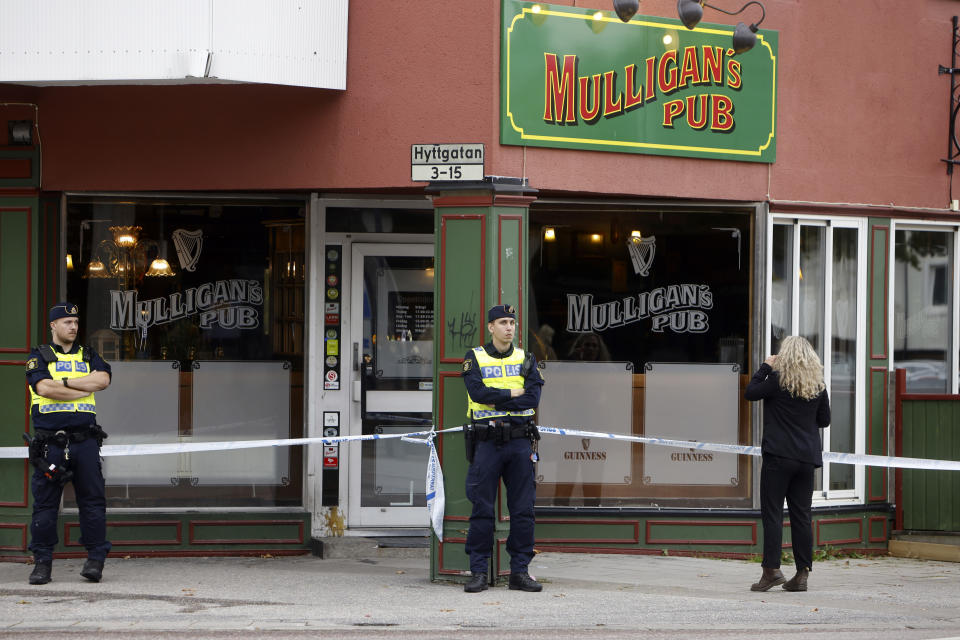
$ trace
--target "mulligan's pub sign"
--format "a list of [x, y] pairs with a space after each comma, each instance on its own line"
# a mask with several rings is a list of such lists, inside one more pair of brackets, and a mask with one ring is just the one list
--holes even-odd
[[733, 26], [700, 24], [691, 32], [674, 19], [635, 16], [629, 23], [622, 23], [612, 11], [503, 0], [501, 55], [501, 144], [542, 146], [773, 163], [775, 157], [777, 31], [760, 30], [756, 45], [749, 51], [735, 55], [732, 47]]

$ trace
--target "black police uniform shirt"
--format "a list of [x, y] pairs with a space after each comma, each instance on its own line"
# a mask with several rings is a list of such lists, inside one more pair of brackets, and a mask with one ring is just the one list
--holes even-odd
[[[470, 397], [477, 403], [493, 406], [496, 410], [507, 411], [521, 411], [538, 408], [544, 381], [537, 366], [536, 359], [530, 351], [525, 351], [524, 368], [530, 370], [524, 381], [524, 393], [516, 398], [511, 398], [510, 390], [489, 387], [483, 383], [479, 365], [472, 348], [464, 357], [462, 377]], [[490, 341], [483, 346], [487, 354], [494, 358], [503, 359], [513, 354], [514, 348], [512, 344], [505, 352], [499, 352]], [[512, 416], [510, 421], [520, 424], [526, 423], [530, 418], [522, 416]]]
[[780, 386], [779, 375], [768, 363], [762, 363], [746, 388], [744, 398], [749, 401], [763, 400], [763, 420], [764, 424], [761, 448], [763, 453], [801, 461], [818, 467], [822, 466], [822, 447], [820, 430], [830, 425], [831, 413], [828, 395], [826, 389], [810, 400], [793, 396]]
[[[96, 417], [94, 413], [74, 411], [68, 412], [55, 412], [40, 414], [38, 406], [34, 405], [31, 410], [34, 428], [52, 430], [75, 430], [96, 424]], [[38, 348], [34, 347], [31, 351], [27, 364], [27, 371], [26, 376], [27, 382], [37, 393], [37, 383], [43, 379], [54, 379], [48, 369], [48, 364], [43, 359]], [[110, 366], [96, 351], [89, 347], [83, 348], [90, 351], [90, 367], [92, 371], [104, 371], [112, 377], [112, 371]], [[71, 349], [65, 353], [58, 344], [50, 344], [56, 353], [76, 354], [82, 346], [78, 343], [74, 343]]]

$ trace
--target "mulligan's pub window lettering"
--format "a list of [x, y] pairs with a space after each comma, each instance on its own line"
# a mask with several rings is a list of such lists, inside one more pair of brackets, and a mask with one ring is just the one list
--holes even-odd
[[[297, 437], [302, 435], [305, 304], [304, 203], [298, 202], [205, 201], [76, 197], [68, 200], [66, 222], [66, 298], [80, 305], [81, 341], [94, 347], [113, 366], [114, 383], [97, 397], [98, 419], [110, 435], [109, 444], [165, 443]], [[104, 470], [110, 507], [259, 506], [301, 505], [302, 501], [302, 452], [296, 447], [263, 455], [251, 455], [251, 450], [104, 459]]]
[[[530, 305], [528, 333], [524, 342], [540, 361], [564, 361], [571, 374], [562, 378], [567, 396], [578, 397], [578, 366], [589, 376], [586, 363], [620, 363], [620, 370], [630, 379], [632, 404], [625, 426], [615, 431], [669, 437], [670, 433], [647, 433], [643, 422], [650, 363], [699, 364], [728, 363], [733, 374], [731, 420], [726, 442], [750, 443], [749, 414], [737, 390], [748, 381], [751, 257], [751, 219], [749, 213], [729, 210], [652, 209], [534, 205], [530, 215]], [[641, 445], [623, 445], [625, 457], [577, 455], [551, 471], [538, 490], [538, 504], [559, 506], [672, 505], [748, 506], [751, 483], [730, 480], [749, 477], [749, 460], [734, 461], [737, 472], [728, 474], [718, 483], [654, 483]], [[663, 464], [684, 466], [682, 472], [657, 468], [657, 477], [705, 476], [696, 467], [712, 462], [680, 456]], [[576, 427], [588, 431], [604, 431], [589, 423]], [[600, 451], [593, 443], [584, 442], [584, 452]]]

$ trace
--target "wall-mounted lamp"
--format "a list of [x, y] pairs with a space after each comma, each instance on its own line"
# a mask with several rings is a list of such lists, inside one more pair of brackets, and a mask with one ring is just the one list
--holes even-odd
[[544, 240], [548, 242], [552, 242], [556, 240], [556, 233], [555, 228], [551, 227], [546, 227], [543, 234]]
[[750, 5], [756, 5], [760, 7], [762, 14], [758, 21], [748, 26], [743, 22], [739, 22], [734, 30], [732, 47], [737, 54], [750, 50], [756, 43], [756, 35], [759, 24], [765, 19], [765, 10], [763, 5], [756, 0], [752, 0], [743, 5], [739, 10], [732, 12], [721, 9], [702, 0], [678, 0], [677, 7], [678, 17], [687, 29], [694, 29], [702, 18], [704, 5], [727, 15], [736, 15], [740, 13]]
[[598, 244], [602, 242], [603, 238], [602, 234], [597, 233], [593, 233], [590, 235], [590, 239], [591, 243]]
[[68, 253], [66, 255], [66, 269], [68, 272], [72, 272], [74, 268], [72, 254]]
[[9, 145], [24, 146], [29, 146], [33, 144], [33, 122], [28, 120], [22, 120], [18, 121], [8, 121], [8, 131]]
[[639, 11], [639, 0], [613, 0], [614, 11], [622, 22], [627, 22]]

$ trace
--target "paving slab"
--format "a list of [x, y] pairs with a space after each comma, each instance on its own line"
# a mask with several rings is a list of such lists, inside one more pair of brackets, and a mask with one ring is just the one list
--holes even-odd
[[761, 594], [748, 589], [761, 573], [759, 564], [747, 561], [665, 556], [544, 553], [535, 557], [529, 571], [544, 583], [543, 593], [525, 593], [498, 586], [477, 594], [464, 594], [461, 583], [429, 581], [429, 558], [381, 557], [323, 559], [312, 556], [248, 558], [154, 558], [108, 559], [102, 583], [89, 583], [79, 576], [81, 560], [59, 560], [54, 563], [53, 582], [40, 586], [27, 585], [30, 565], [0, 562], [0, 637], [69, 638], [299, 638], [306, 637], [477, 638], [522, 637], [537, 638], [808, 638], [907, 639], [960, 638], [960, 564], [888, 557], [830, 560], [814, 564], [808, 593], [788, 593], [778, 587]]

